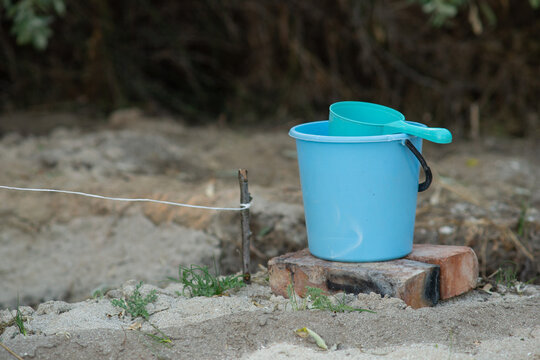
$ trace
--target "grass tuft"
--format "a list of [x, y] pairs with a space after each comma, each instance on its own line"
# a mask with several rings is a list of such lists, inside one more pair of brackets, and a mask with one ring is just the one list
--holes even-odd
[[523, 237], [525, 233], [526, 215], [529, 207], [528, 203], [524, 202], [523, 203], [521, 209], [521, 211], [518, 219], [517, 234], [519, 237]]
[[178, 278], [169, 277], [168, 279], [183, 284], [182, 296], [186, 296], [186, 290], [188, 290], [191, 297], [203, 296], [210, 297], [223, 294], [228, 290], [245, 286], [242, 280], [242, 275], [230, 275], [222, 277], [217, 275], [217, 270], [215, 270], [215, 275], [212, 275], [206, 266], [191, 265], [190, 267], [187, 267], [180, 265]]
[[289, 300], [289, 304], [290, 303], [293, 310], [296, 311], [306, 310], [308, 308], [307, 299], [308, 298], [303, 298], [300, 302], [294, 290], [294, 287], [292, 283], [289, 283], [286, 289]]
[[163, 345], [167, 347], [172, 347], [172, 340], [161, 330], [155, 325], [149, 322], [148, 322], [157, 332], [157, 334], [153, 334], [148, 332], [143, 332], [143, 334], [151, 339], [157, 343]]
[[14, 321], [18, 328], [20, 333], [25, 336], [27, 335], [27, 331], [24, 325], [24, 321], [23, 316], [20, 310], [19, 298], [17, 298], [17, 305], [16, 314], [14, 320]]
[[336, 297], [337, 302], [338, 303], [334, 304], [329, 297], [324, 294], [322, 289], [310, 287], [306, 287], [307, 291], [307, 296], [311, 299], [312, 303], [311, 307], [314, 309], [325, 310], [336, 312], [351, 312], [355, 311], [360, 312], [367, 312], [374, 313], [376, 312], [367, 309], [355, 308], [346, 304], [345, 294], [340, 298]]
[[92, 292], [92, 297], [94, 300], [98, 300], [103, 299], [104, 295], [104, 291], [103, 291], [100, 289], [96, 289], [96, 290]]
[[145, 297], [142, 296], [139, 290], [143, 284], [142, 280], [136, 287], [132, 295], [125, 299], [112, 299], [111, 302], [112, 305], [122, 308], [134, 318], [141, 317], [148, 320], [149, 315], [146, 309], [147, 304], [155, 302], [157, 298], [156, 290], [153, 290]]
[[517, 276], [517, 264], [511, 261], [508, 261], [503, 263], [496, 272], [495, 284], [499, 285], [503, 285], [508, 288], [512, 288], [516, 285], [518, 281]]
[[287, 293], [292, 309], [295, 311], [310, 309], [316, 309], [325, 311], [340, 312], [351, 312], [355, 311], [360, 312], [365, 312], [376, 313], [373, 311], [360, 308], [355, 308], [346, 304], [345, 294], [339, 298], [335, 297], [337, 303], [334, 303], [328, 296], [324, 294], [321, 288], [306, 287], [306, 295], [300, 302], [294, 290], [293, 284], [289, 283], [287, 287]]

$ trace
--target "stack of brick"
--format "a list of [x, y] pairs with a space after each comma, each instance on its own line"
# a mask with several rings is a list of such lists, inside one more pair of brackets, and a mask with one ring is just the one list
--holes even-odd
[[344, 292], [357, 294], [375, 292], [382, 296], [387, 295], [403, 299], [407, 305], [416, 308], [435, 305], [440, 299], [444, 300], [464, 293], [474, 288], [478, 277], [478, 260], [473, 250], [469, 247], [420, 244], [415, 244], [411, 254], [404, 258], [390, 261], [365, 263], [351, 263], [327, 261], [312, 256], [307, 249], [273, 258], [269, 262], [270, 285], [274, 293], [287, 297], [287, 286], [292, 283], [297, 294], [304, 296], [307, 286], [320, 288], [329, 293]]

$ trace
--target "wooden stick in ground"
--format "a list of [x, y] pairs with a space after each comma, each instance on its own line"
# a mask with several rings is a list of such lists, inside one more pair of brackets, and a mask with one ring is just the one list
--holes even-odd
[[2, 343], [0, 341], [0, 346], [1, 346], [14, 357], [19, 360], [24, 360], [24, 359], [11, 350], [11, 349]]
[[[249, 207], [241, 211], [241, 221], [242, 243], [242, 249], [243, 279], [246, 284], [250, 284], [250, 245], [252, 234], [250, 228], [250, 216]], [[241, 204], [249, 204], [252, 199], [248, 189], [248, 174], [246, 169], [240, 169], [238, 172], [238, 176], [240, 188], [240, 200]]]

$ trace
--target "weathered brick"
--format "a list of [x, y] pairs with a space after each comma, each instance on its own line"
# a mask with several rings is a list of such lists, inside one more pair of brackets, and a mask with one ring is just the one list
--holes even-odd
[[394, 260], [385, 262], [357, 263], [331, 262], [314, 257], [309, 253], [308, 248], [294, 253], [290, 253], [274, 258], [269, 261], [270, 286], [275, 294], [287, 297], [287, 286], [292, 281], [297, 294], [304, 297], [307, 286], [320, 288], [330, 293], [342, 291], [356, 294], [373, 292], [403, 299], [411, 307], [416, 308], [435, 305], [439, 298], [439, 266], [405, 259]]
[[440, 299], [447, 299], [464, 293], [476, 287], [479, 269], [477, 257], [475, 253], [470, 247], [462, 246], [432, 245], [428, 244], [414, 244], [412, 253], [407, 256], [406, 259], [427, 263], [440, 265]]

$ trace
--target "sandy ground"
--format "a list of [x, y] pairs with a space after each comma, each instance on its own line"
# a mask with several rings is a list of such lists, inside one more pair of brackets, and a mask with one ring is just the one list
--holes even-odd
[[[374, 293], [347, 297], [351, 306], [372, 310], [376, 313], [335, 313], [317, 310], [294, 310], [288, 300], [272, 295], [264, 280], [264, 274], [259, 274], [261, 281], [228, 296], [187, 298], [176, 293], [181, 288], [176, 284], [163, 289], [157, 288], [159, 295], [156, 302], [147, 306], [150, 316], [148, 320], [133, 319], [111, 304], [109, 297], [129, 296], [134, 289], [135, 281], [126, 283], [122, 289], [108, 292], [107, 297], [78, 303], [50, 302], [40, 304], [37, 310], [22, 308], [28, 319], [26, 327], [30, 335], [22, 337], [14, 325], [6, 329], [0, 341], [22, 356], [43, 359], [81, 359], [98, 358], [121, 359], [147, 358], [170, 359], [186, 358], [203, 359], [288, 359], [350, 358], [359, 359], [536, 359], [540, 358], [540, 287], [528, 285], [521, 294], [490, 294], [477, 290], [463, 296], [441, 303], [435, 307], [415, 310], [406, 306], [400, 299], [382, 298]], [[323, 351], [309, 338], [297, 337], [295, 330], [306, 326], [323, 338], [329, 350]], [[148, 334], [167, 336], [171, 341], [163, 344]], [[14, 316], [5, 311], [0, 314], [0, 321]], [[154, 287], [145, 285], [141, 291], [144, 296]], [[6, 352], [0, 351], [0, 360], [9, 358]]]
[[[359, 306], [373, 306], [378, 314], [335, 314], [317, 311], [289, 311], [286, 299], [272, 297], [264, 281], [229, 297], [206, 299], [177, 297], [167, 286], [166, 277], [176, 275], [179, 264], [216, 264], [222, 274], [240, 270], [238, 213], [173, 208], [154, 204], [126, 204], [66, 195], [0, 191], [0, 309], [14, 308], [18, 300], [25, 308], [33, 334], [27, 337], [17, 335], [13, 326], [7, 327], [0, 339], [21, 354], [43, 358], [147, 358], [153, 353], [164, 358], [287, 358], [349, 357], [356, 358], [539, 358], [538, 289], [531, 287], [521, 295], [475, 292], [429, 309], [411, 310], [395, 299], [367, 298], [360, 294]], [[71, 129], [69, 117], [50, 115], [31, 135], [21, 118], [0, 118], [0, 185], [69, 189], [119, 197], [144, 197], [214, 206], [237, 206], [239, 199], [236, 168], [248, 168], [252, 195], [253, 271], [273, 256], [307, 247], [294, 141], [287, 136], [287, 128], [239, 130], [214, 126], [190, 129], [170, 120], [147, 118], [137, 111], [116, 112], [107, 123]], [[458, 141], [447, 146], [425, 144], [424, 153], [436, 177], [431, 189], [419, 195], [415, 239], [419, 243], [458, 244], [474, 247], [480, 260], [482, 275], [487, 276], [510, 260], [519, 280], [529, 280], [540, 274], [540, 156], [540, 144], [536, 141], [486, 138], [475, 142]], [[117, 297], [117, 288], [130, 279], [142, 280], [159, 288], [161, 309], [150, 318], [173, 339], [172, 349], [149, 341], [141, 331], [152, 331], [147, 323], [141, 330], [126, 331], [133, 322], [129, 317], [119, 318], [108, 298], [87, 301], [97, 289]], [[314, 344], [293, 334], [294, 329], [305, 326], [312, 328], [335, 348], [328, 352], [320, 352]], [[0, 348], [0, 359], [9, 357]], [[3, 320], [11, 318], [5, 311]]]

